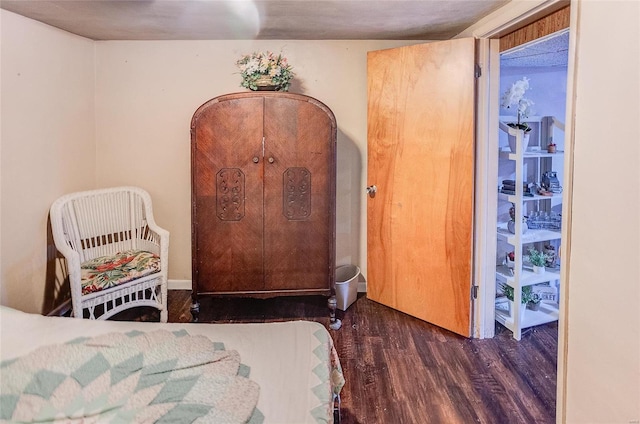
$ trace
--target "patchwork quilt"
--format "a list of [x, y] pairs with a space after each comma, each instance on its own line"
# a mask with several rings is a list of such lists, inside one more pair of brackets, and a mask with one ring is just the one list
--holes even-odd
[[211, 341], [207, 336], [191, 336], [186, 330], [142, 332], [136, 330], [126, 333], [110, 333], [96, 337], [76, 339], [64, 344], [44, 346], [26, 355], [0, 363], [1, 382], [0, 395], [0, 419], [15, 422], [149, 422], [166, 423], [170, 422], [261, 423], [265, 418], [256, 407], [260, 390], [259, 385], [249, 378], [249, 367], [241, 363], [239, 353], [233, 350], [226, 350], [223, 343]]

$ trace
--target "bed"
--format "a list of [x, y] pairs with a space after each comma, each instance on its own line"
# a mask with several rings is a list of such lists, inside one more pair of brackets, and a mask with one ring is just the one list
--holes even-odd
[[[0, 306], [0, 377], [2, 384], [0, 418], [9, 421], [32, 414], [34, 419], [50, 416], [61, 418], [61, 409], [88, 422], [105, 417], [114, 420], [137, 413], [130, 421], [183, 422], [187, 419], [177, 414], [181, 412], [200, 422], [237, 422], [287, 424], [334, 423], [334, 409], [339, 403], [339, 394], [344, 382], [341, 367], [330, 335], [322, 324], [307, 321], [249, 324], [197, 324], [97, 321], [43, 316], [26, 313]], [[221, 388], [222, 394], [214, 401], [209, 394]], [[172, 375], [164, 383], [157, 382], [160, 376]], [[101, 410], [95, 406], [101, 402], [109, 404]], [[59, 378], [53, 384], [48, 380], [42, 376]], [[190, 389], [182, 390], [188, 381]], [[77, 405], [84, 395], [82, 407]], [[67, 358], [82, 358], [71, 361]]]

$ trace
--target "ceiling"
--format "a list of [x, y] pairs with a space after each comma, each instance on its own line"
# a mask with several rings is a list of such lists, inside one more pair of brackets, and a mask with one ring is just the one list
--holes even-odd
[[263, 0], [254, 1], [245, 0], [0, 0], [1, 8], [93, 40], [217, 40], [252, 39], [312, 40], [335, 39], [435, 40], [450, 39], [482, 18], [509, 2], [510, 0]]
[[567, 29], [533, 41], [509, 50], [501, 54], [501, 59], [500, 66], [503, 68], [523, 68], [542, 67], [546, 68], [553, 67], [567, 67], [568, 61], [569, 37], [569, 30]]

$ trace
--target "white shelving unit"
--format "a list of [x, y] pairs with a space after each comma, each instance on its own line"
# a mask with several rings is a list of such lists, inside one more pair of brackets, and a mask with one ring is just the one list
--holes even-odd
[[[526, 197], [523, 183], [535, 182], [540, 185], [543, 173], [560, 165], [564, 158], [563, 152], [548, 153], [546, 149], [547, 141], [552, 137], [556, 129], [564, 131], [564, 125], [552, 117], [537, 117], [527, 121], [533, 128], [528, 145], [524, 145], [524, 131], [508, 127], [506, 118], [501, 119], [500, 128], [503, 132], [516, 138], [516, 152], [501, 151], [499, 157], [515, 165], [515, 183], [515, 194], [498, 193], [498, 203], [505, 202], [515, 205], [515, 233], [510, 232], [506, 222], [497, 222], [497, 241], [507, 244], [514, 253], [515, 259], [513, 270], [500, 263], [496, 268], [497, 285], [508, 285], [514, 289], [514, 299], [508, 310], [496, 308], [496, 320], [514, 333], [513, 338], [520, 340], [523, 329], [558, 320], [558, 312], [557, 296], [554, 302], [543, 301], [538, 311], [527, 310], [522, 315], [522, 310], [528, 306], [521, 303], [523, 287], [541, 284], [547, 284], [553, 287], [560, 279], [560, 267], [548, 268], [541, 274], [534, 273], [531, 266], [523, 262], [528, 253], [529, 247], [535, 247], [540, 251], [539, 245], [547, 242], [560, 240], [561, 234], [560, 229], [529, 229], [523, 232], [524, 226], [523, 219], [527, 214], [526, 210], [551, 211], [552, 204], [561, 204], [562, 194], [556, 193], [550, 196], [535, 195]], [[535, 177], [535, 181], [527, 180]]]

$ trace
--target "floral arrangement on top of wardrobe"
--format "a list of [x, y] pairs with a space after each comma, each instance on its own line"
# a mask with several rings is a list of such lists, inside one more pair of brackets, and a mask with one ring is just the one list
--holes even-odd
[[292, 67], [288, 62], [287, 58], [280, 54], [276, 54], [270, 51], [264, 52], [256, 52], [243, 56], [237, 60], [236, 64], [240, 71], [242, 78], [241, 86], [254, 91], [261, 90], [265, 90], [288, 91], [292, 79], [294, 75]]

